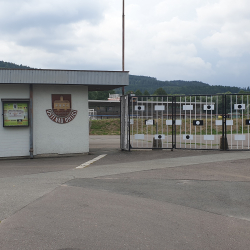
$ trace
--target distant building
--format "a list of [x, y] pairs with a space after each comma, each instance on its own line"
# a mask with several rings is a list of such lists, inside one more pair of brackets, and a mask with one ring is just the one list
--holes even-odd
[[120, 95], [118, 94], [109, 94], [109, 96], [108, 100], [111, 101], [120, 101]]
[[94, 110], [94, 115], [96, 119], [111, 118], [116, 118], [120, 117], [120, 97], [119, 100], [90, 100], [88, 101], [89, 105], [89, 109]]

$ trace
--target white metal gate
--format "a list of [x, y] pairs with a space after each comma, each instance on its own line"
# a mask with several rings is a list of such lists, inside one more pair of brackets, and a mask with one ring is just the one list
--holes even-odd
[[176, 111], [175, 115], [176, 135], [176, 143], [175, 148], [200, 149], [221, 149], [220, 141], [222, 141], [223, 133], [222, 134], [223, 126], [223, 115], [219, 109], [219, 101], [221, 98], [221, 96], [204, 96], [181, 96], [175, 97], [175, 101]]
[[[190, 96], [131, 96], [123, 97], [121, 107], [121, 117], [126, 116], [121, 123], [121, 148], [126, 150], [135, 149], [172, 149], [229, 150], [250, 150], [249, 142], [250, 138], [249, 131], [250, 122], [249, 115], [249, 100], [250, 95], [192, 95]], [[128, 106], [127, 110], [123, 105]]]
[[238, 94], [233, 95], [225, 95], [225, 124], [226, 124], [225, 129], [225, 136], [227, 140], [227, 146], [229, 150], [249, 150], [250, 148], [250, 110], [250, 95]]
[[135, 96], [130, 98], [130, 137], [130, 148], [141, 148], [148, 149], [155, 148], [172, 149], [173, 135], [172, 131], [172, 127], [166, 126], [166, 121], [172, 121], [172, 97], [152, 97], [154, 96], [147, 97]]

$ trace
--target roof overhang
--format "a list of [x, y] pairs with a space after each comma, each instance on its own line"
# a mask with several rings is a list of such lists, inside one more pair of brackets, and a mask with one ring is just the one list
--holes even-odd
[[94, 91], [109, 90], [129, 85], [129, 71], [101, 71], [79, 70], [61, 70], [39, 69], [0, 69], [0, 84], [19, 84], [58, 85], [81, 85], [88, 86], [89, 91]]

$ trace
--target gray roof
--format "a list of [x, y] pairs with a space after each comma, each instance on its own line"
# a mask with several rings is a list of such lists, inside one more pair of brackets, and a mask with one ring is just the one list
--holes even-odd
[[61, 70], [39, 69], [0, 69], [0, 84], [42, 84], [65, 85], [83, 85], [88, 86], [90, 91], [95, 90], [108, 90], [125, 86], [129, 85], [129, 71], [101, 71], [79, 70]]

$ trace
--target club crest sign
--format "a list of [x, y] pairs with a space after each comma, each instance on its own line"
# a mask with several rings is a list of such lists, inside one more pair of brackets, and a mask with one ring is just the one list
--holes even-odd
[[52, 94], [52, 109], [47, 109], [46, 112], [48, 116], [52, 121], [56, 123], [63, 124], [71, 122], [76, 116], [77, 114], [77, 110], [74, 110], [70, 107], [72, 107], [71, 100], [71, 94]]

